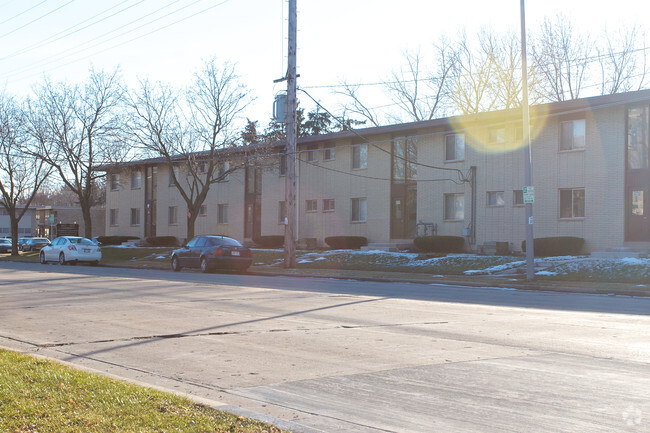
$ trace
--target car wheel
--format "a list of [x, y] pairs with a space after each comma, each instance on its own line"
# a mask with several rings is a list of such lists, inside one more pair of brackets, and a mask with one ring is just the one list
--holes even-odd
[[41, 264], [46, 264], [46, 261], [44, 252], [40, 252], [39, 256], [39, 260]]
[[62, 265], [66, 265], [67, 263], [66, 259], [65, 261], [65, 257], [64, 253], [60, 253], [59, 258], [59, 264]]
[[177, 256], [173, 256], [171, 262], [171, 267], [174, 272], [179, 272], [182, 268], [182, 267], [179, 262]]
[[203, 273], [207, 273], [211, 270], [208, 263], [207, 258], [203, 257], [202, 257], [200, 261], [200, 268]]

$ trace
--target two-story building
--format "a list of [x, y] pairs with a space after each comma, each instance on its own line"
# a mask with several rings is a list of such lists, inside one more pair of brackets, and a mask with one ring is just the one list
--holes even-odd
[[[509, 110], [356, 130], [303, 138], [297, 142], [297, 238], [313, 240], [321, 246], [325, 237], [339, 235], [365, 236], [370, 243], [404, 243], [423, 233], [465, 236], [471, 249], [492, 241], [509, 242], [516, 251], [525, 237], [524, 168], [521, 110]], [[575, 236], [584, 238], [586, 252], [626, 246], [650, 247], [649, 193], [650, 185], [649, 137], [650, 91], [640, 91], [531, 106], [531, 146], [533, 170], [535, 237]], [[248, 241], [258, 235], [284, 234], [285, 156], [280, 152], [271, 158], [276, 163], [255, 165], [255, 160], [212, 187], [197, 219], [196, 234], [219, 233]], [[171, 179], [168, 165], [161, 159], [148, 159], [107, 168], [106, 234], [113, 235], [173, 235], [184, 241], [186, 230], [186, 207]], [[239, 157], [230, 152], [226, 158]]]

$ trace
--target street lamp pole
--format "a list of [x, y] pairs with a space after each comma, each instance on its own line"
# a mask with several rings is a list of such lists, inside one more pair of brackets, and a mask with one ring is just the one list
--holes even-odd
[[534, 191], [532, 184], [532, 164], [530, 134], [530, 118], [528, 98], [528, 84], [527, 67], [526, 44], [525, 5], [525, 0], [520, 0], [521, 20], [521, 39], [522, 61], [522, 114], [524, 149], [524, 178], [525, 188], [524, 196], [526, 220], [526, 281], [534, 281], [534, 245], [533, 213]]

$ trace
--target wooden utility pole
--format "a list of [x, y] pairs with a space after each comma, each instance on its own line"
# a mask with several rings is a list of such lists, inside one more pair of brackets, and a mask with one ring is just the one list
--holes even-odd
[[296, 110], [297, 106], [296, 95], [296, 57], [297, 45], [296, 41], [297, 33], [297, 0], [289, 0], [288, 30], [288, 56], [287, 85], [287, 143], [286, 150], [287, 170], [285, 182], [285, 208], [286, 212], [285, 227], [284, 258], [284, 268], [296, 268], [296, 236], [295, 232], [296, 222], [296, 138], [297, 134], [296, 119]]
[[530, 137], [530, 118], [528, 100], [528, 86], [527, 67], [526, 44], [525, 7], [525, 0], [521, 0], [521, 38], [522, 60], [522, 114], [524, 149], [524, 178], [525, 188], [524, 195], [526, 222], [526, 277], [527, 281], [534, 281], [534, 246], [533, 213], [534, 191], [532, 184], [532, 163]]

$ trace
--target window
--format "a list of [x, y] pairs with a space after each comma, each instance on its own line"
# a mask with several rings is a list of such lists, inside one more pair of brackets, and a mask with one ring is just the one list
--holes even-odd
[[492, 191], [487, 193], [487, 206], [490, 207], [503, 207], [505, 203], [504, 198], [504, 192], [502, 191]]
[[110, 186], [111, 184], [111, 190], [119, 190], [119, 186], [120, 176], [119, 174], [112, 174], [111, 177], [111, 181]]
[[335, 210], [335, 200], [333, 199], [323, 199], [323, 212], [334, 212]]
[[363, 169], [367, 168], [367, 144], [360, 144], [362, 145], [357, 145], [353, 147], [352, 154], [353, 152], [352, 159], [352, 169]]
[[131, 223], [130, 221], [131, 226], [139, 226], [140, 224], [140, 209], [138, 208], [131, 208]]
[[131, 172], [131, 189], [140, 189], [141, 187], [142, 174], [141, 171], [137, 170]]
[[444, 212], [445, 220], [460, 221], [464, 220], [464, 194], [445, 194], [444, 199]]
[[217, 175], [217, 179], [221, 182], [225, 182], [229, 181], [229, 177], [230, 165], [229, 161], [221, 162], [218, 166]]
[[505, 127], [491, 127], [493, 128], [489, 128], [489, 143], [492, 144], [502, 144], [506, 142], [506, 132]]
[[168, 224], [170, 225], [174, 225], [178, 224], [177, 207], [175, 206], [170, 206], [168, 209]]
[[627, 163], [629, 169], [646, 169], [650, 167], [649, 153], [649, 129], [650, 123], [648, 106], [641, 108], [633, 108], [628, 110], [628, 127], [627, 150]]
[[392, 183], [404, 183], [414, 181], [417, 177], [417, 145], [413, 139], [398, 139], [393, 143], [392, 150]]
[[284, 201], [280, 201], [278, 207], [278, 223], [281, 224], [285, 224], [285, 220], [287, 215], [286, 210], [286, 204]]
[[118, 220], [119, 214], [119, 209], [110, 209], [110, 213], [109, 218], [110, 226], [118, 226], [119, 224]]
[[218, 208], [217, 223], [220, 224], [228, 224], [228, 204], [218, 204]]
[[523, 195], [523, 190], [514, 190], [513, 193], [513, 206], [523, 206], [525, 205]]
[[287, 172], [287, 157], [286, 155], [282, 155], [280, 158], [279, 165], [279, 172], [280, 176], [285, 176]]
[[465, 143], [463, 134], [450, 134], [445, 137], [445, 161], [459, 161], [464, 160]]
[[561, 134], [560, 143], [560, 150], [562, 151], [584, 149], [585, 145], [586, 126], [585, 119], [577, 119], [579, 120], [564, 121], [560, 123]]
[[317, 212], [317, 200], [306, 200], [306, 212]]
[[207, 215], [207, 205], [203, 204], [205, 205], [201, 205], [199, 212], [199, 216], [202, 217], [208, 216]]
[[198, 165], [198, 172], [201, 174], [206, 174], [207, 172], [207, 166], [206, 162], [200, 162]]
[[307, 147], [306, 160], [309, 162], [317, 162], [318, 160], [318, 145], [310, 145]]
[[169, 187], [177, 185], [174, 179], [174, 175], [175, 175], [177, 179], [179, 176], [179, 172], [178, 167], [174, 167], [173, 170], [174, 171], [170, 170], [169, 175]]
[[573, 189], [560, 189], [560, 218], [564, 219], [579, 218], [584, 218], [585, 214], [585, 193], [583, 188], [577, 188]]
[[351, 222], [367, 222], [367, 207], [366, 198], [352, 198], [351, 201], [352, 206], [351, 213]]
[[334, 145], [325, 145], [328, 146], [323, 149], [323, 160], [326, 161], [330, 161], [335, 159], [335, 150]]

